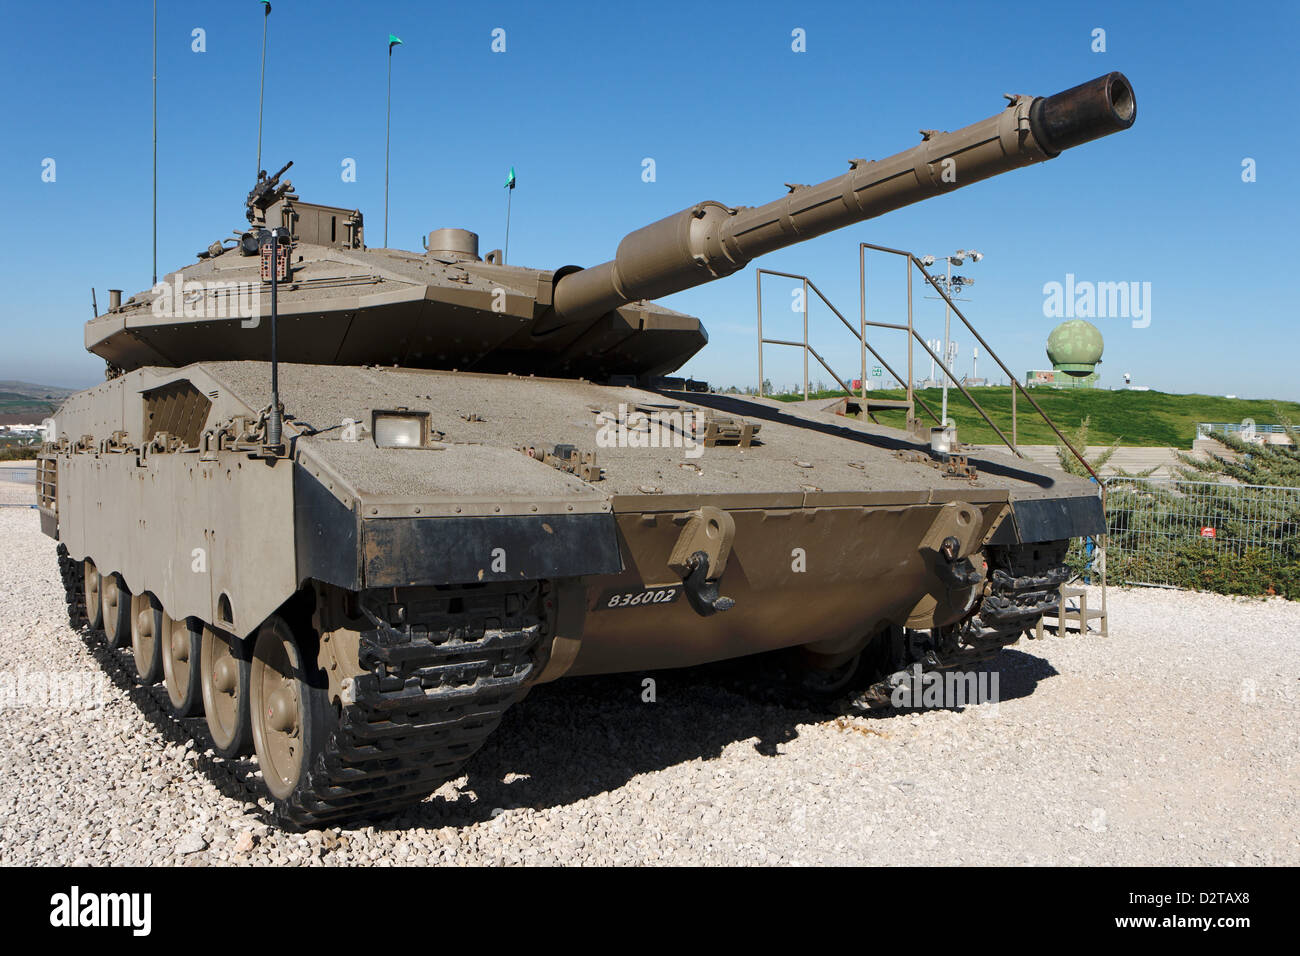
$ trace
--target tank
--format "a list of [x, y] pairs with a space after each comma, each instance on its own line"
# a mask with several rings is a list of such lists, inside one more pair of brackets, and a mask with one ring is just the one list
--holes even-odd
[[507, 263], [464, 228], [434, 229], [420, 252], [366, 247], [360, 211], [301, 202], [284, 173], [261, 174], [245, 201], [246, 224], [148, 291], [120, 300], [86, 324], [85, 346], [108, 363], [107, 381], [69, 398], [52, 420], [38, 468], [41, 529], [55, 539], [72, 621], [124, 656], [178, 718], [205, 716], [210, 748], [227, 760], [255, 753], [276, 819], [286, 827], [330, 826], [399, 811], [457, 775], [506, 712], [534, 686], [566, 677], [690, 666], [768, 651], [789, 651], [808, 668], [808, 683], [834, 694], [851, 685], [879, 697], [906, 669], [963, 667], [1018, 639], [1055, 602], [1070, 538], [1105, 532], [1097, 485], [1002, 454], [962, 460], [919, 433], [764, 399], [719, 394], [671, 374], [708, 342], [701, 322], [650, 300], [734, 274], [761, 255], [1034, 162], [1132, 125], [1137, 109], [1128, 80], [1114, 72], [1051, 97], [1012, 96], [998, 114], [953, 133], [923, 132], [922, 142], [882, 161], [850, 160], [848, 173], [750, 209], [705, 201], [627, 234], [607, 263], [537, 270]]

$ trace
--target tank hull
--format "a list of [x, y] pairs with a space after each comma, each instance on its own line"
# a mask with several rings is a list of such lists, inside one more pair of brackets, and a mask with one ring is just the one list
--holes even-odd
[[[188, 394], [190, 439], [200, 439], [229, 418], [256, 418], [265, 364], [235, 362], [135, 371], [71, 398], [56, 420], [62, 436], [98, 435], [49, 459], [57, 473], [57, 498], [43, 509], [48, 528], [76, 559], [90, 559], [102, 574], [119, 573], [132, 594], [151, 592], [174, 619], [196, 618], [239, 637], [254, 635], [269, 615], [313, 584], [349, 592], [542, 580], [574, 582], [564, 593], [566, 630], [555, 632], [566, 652], [537, 679], [690, 665], [780, 648], [852, 646], [889, 626], [942, 627], [966, 616], [977, 596], [938, 577], [925, 543], [947, 511], [960, 504], [976, 516], [967, 551], [1102, 532], [1096, 486], [996, 455], [977, 461], [977, 479], [953, 481], [924, 463], [900, 457], [923, 449], [904, 432], [722, 396], [644, 391], [574, 382], [443, 372], [283, 365], [280, 376], [291, 404], [289, 452], [268, 458], [254, 447], [159, 450], [159, 427]], [[599, 416], [620, 407], [665, 408], [752, 422], [765, 429], [751, 446], [618, 447], [600, 448]], [[683, 576], [670, 562], [689, 517], [709, 507], [725, 514], [735, 526], [717, 588], [735, 603], [726, 613], [701, 615], [686, 598]], [[371, 437], [349, 442], [338, 438], [344, 419], [363, 422], [387, 407], [427, 414], [437, 448], [379, 448]], [[595, 454], [600, 476], [587, 481], [519, 450], [569, 444]]]

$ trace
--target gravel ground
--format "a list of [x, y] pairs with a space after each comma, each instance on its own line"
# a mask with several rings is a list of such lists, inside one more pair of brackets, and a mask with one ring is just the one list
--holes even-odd
[[[1151, 590], [1110, 591], [1111, 636], [1023, 641], [996, 660], [1001, 703], [955, 709], [864, 716], [779, 705], [763, 661], [656, 675], [656, 702], [642, 702], [642, 675], [565, 681], [539, 688], [514, 709], [465, 775], [414, 810], [376, 827], [296, 835], [270, 829], [262, 809], [239, 793], [256, 766], [215, 761], [178, 726], [158, 712], [157, 693], [131, 687], [125, 657], [115, 661], [67, 627], [53, 543], [39, 534], [36, 511], [0, 508], [0, 638], [6, 651], [0, 690], [24, 692], [0, 718], [0, 864], [497, 864], [501, 863], [588, 864], [1299, 864], [1300, 860], [1300, 662], [1300, 604]], [[33, 677], [52, 677], [60, 694], [33, 700]]]

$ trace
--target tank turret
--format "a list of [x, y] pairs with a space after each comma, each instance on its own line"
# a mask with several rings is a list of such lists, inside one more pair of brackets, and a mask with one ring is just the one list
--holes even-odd
[[185, 365], [196, 361], [264, 359], [270, 354], [269, 301], [256, 235], [260, 229], [282, 225], [292, 236], [287, 275], [279, 287], [279, 354], [281, 361], [342, 365], [378, 364], [586, 378], [601, 381], [620, 375], [645, 379], [675, 371], [708, 341], [699, 320], [648, 301], [734, 274], [758, 256], [1025, 165], [1053, 158], [1063, 150], [1132, 126], [1137, 112], [1133, 91], [1122, 73], [1110, 73], [1050, 97], [1009, 96], [1005, 110], [955, 132], [922, 131], [922, 142], [882, 161], [852, 160], [848, 173], [813, 186], [788, 184], [789, 193], [760, 207], [730, 207], [717, 202], [702, 202], [626, 235], [612, 260], [593, 267], [538, 270], [503, 264], [499, 250], [479, 256], [477, 235], [465, 229], [445, 228], [431, 231], [423, 253], [365, 247], [360, 211], [301, 203], [288, 181], [261, 173], [245, 204], [250, 226], [236, 232], [236, 242], [216, 240], [194, 263], [86, 324], [86, 347], [117, 369]]

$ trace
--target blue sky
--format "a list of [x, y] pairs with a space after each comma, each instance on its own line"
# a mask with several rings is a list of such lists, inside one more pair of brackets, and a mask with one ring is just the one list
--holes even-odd
[[[1106, 340], [1103, 384], [1132, 379], [1161, 389], [1300, 399], [1293, 273], [1300, 207], [1296, 92], [1298, 4], [673, 3], [454, 4], [275, 1], [271, 18], [264, 167], [296, 160], [291, 177], [304, 200], [362, 208], [371, 245], [382, 241], [385, 59], [389, 31], [405, 40], [395, 52], [390, 244], [418, 250], [421, 235], [440, 225], [472, 228], [488, 250], [503, 242], [506, 169], [517, 168], [510, 261], [545, 268], [605, 261], [627, 231], [703, 199], [755, 206], [783, 193], [783, 181], [813, 183], [842, 173], [849, 157], [883, 157], [915, 144], [919, 128], [954, 129], [996, 112], [1006, 91], [1048, 95], [1110, 70], [1125, 71], [1138, 94], [1136, 127], [1058, 158], [767, 256], [754, 265], [808, 275], [851, 317], [858, 309], [857, 243], [864, 240], [935, 255], [974, 246], [987, 258], [959, 271], [976, 279], [967, 312], [1017, 373], [1045, 365], [1044, 283], [1076, 279], [1151, 283], [1151, 323], [1139, 330], [1127, 319], [1097, 319]], [[150, 3], [7, 4], [0, 53], [8, 94], [0, 104], [0, 170], [8, 239], [0, 265], [0, 377], [82, 387], [102, 377], [102, 362], [83, 351], [82, 324], [90, 314], [90, 288], [140, 291], [150, 284]], [[241, 203], [255, 172], [261, 5], [250, 0], [159, 5], [159, 272], [170, 272], [243, 222]], [[753, 266], [735, 277], [670, 297], [665, 304], [702, 317], [713, 341], [684, 371], [718, 384], [752, 384], [756, 376]], [[847, 375], [855, 372], [857, 349], [813, 306], [814, 343]], [[898, 319], [902, 267], [891, 263], [894, 279], [872, 278], [871, 294], [879, 319]], [[787, 287], [769, 280], [771, 335], [796, 331]], [[768, 350], [767, 374], [779, 383], [798, 379], [799, 356]], [[917, 322], [926, 335], [941, 334], [942, 304], [918, 297]], [[891, 361], [904, 355], [900, 336], [879, 340]], [[958, 370], [969, 372], [970, 341], [959, 336]], [[807, 53], [790, 50], [794, 28], [806, 30]], [[357, 182], [341, 182], [343, 159], [356, 160]], [[496, 27], [506, 29], [506, 53], [489, 49]], [[195, 27], [206, 30], [206, 53], [191, 51]], [[656, 182], [641, 181], [645, 157], [656, 160]], [[56, 182], [40, 180], [46, 157], [56, 160]], [[1106, 53], [1090, 50], [1097, 27], [1106, 30]], [[1256, 161], [1257, 182], [1241, 181], [1246, 157]]]

